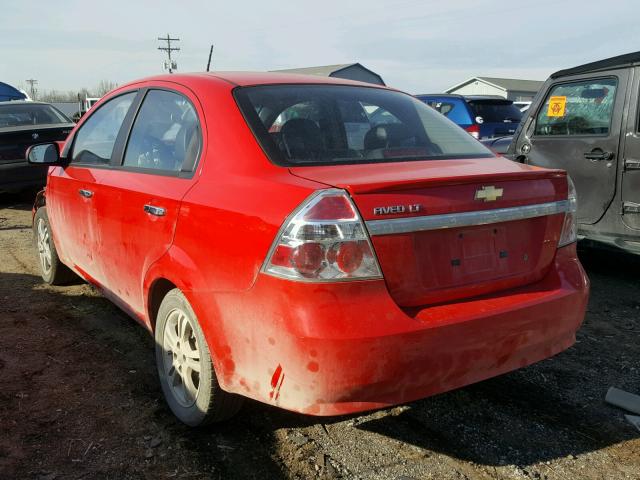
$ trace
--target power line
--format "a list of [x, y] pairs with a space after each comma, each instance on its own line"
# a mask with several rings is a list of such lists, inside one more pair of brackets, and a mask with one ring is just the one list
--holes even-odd
[[35, 87], [35, 86], [38, 82], [38, 80], [34, 79], [27, 79], [26, 82], [30, 85], [31, 99], [34, 100], [36, 96], [37, 90]]
[[164, 64], [164, 68], [168, 70], [169, 73], [173, 73], [173, 70], [177, 69], [177, 62], [172, 59], [172, 52], [180, 50], [180, 47], [171, 47], [171, 41], [176, 42], [181, 40], [178, 38], [171, 38], [169, 34], [165, 37], [158, 37], [158, 40], [166, 42], [167, 46], [165, 47], [158, 47], [158, 51], [159, 50], [167, 52], [168, 60]]

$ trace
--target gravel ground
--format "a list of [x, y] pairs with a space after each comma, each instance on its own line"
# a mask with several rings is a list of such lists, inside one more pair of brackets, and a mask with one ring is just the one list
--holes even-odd
[[0, 195], [0, 479], [150, 479], [173, 478], [208, 479], [517, 479], [640, 479], [640, 433], [624, 420], [623, 412], [602, 402], [609, 385], [640, 393], [640, 258], [587, 251], [580, 253], [593, 285], [588, 314], [575, 346], [554, 358], [501, 377], [407, 405], [357, 416], [324, 419], [298, 415], [249, 401], [239, 416], [228, 423], [194, 431], [176, 422], [163, 401], [154, 366], [153, 341], [144, 330], [86, 284], [50, 288], [41, 282], [31, 241], [29, 196]]

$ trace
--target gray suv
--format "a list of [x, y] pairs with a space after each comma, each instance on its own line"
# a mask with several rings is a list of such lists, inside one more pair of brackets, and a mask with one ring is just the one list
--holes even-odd
[[551, 75], [537, 95], [515, 134], [506, 152], [508, 157], [520, 162], [543, 167], [567, 169], [576, 186], [578, 201], [578, 226], [580, 236], [598, 245], [616, 247], [640, 255], [640, 112], [639, 101], [640, 79], [640, 51], [599, 61], [560, 71]]

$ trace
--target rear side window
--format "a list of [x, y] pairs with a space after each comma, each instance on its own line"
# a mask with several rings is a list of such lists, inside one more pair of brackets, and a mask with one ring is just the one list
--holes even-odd
[[458, 125], [467, 126], [473, 123], [470, 115], [464, 101], [459, 98], [451, 98], [449, 99], [432, 99], [424, 100], [426, 104], [447, 117]]
[[609, 134], [617, 86], [617, 80], [613, 78], [566, 83], [554, 86], [549, 93], [536, 118], [535, 134], [548, 136], [555, 135], [605, 135]]
[[511, 101], [489, 100], [474, 100], [468, 102], [476, 118], [481, 116], [482, 122], [493, 123], [519, 123], [522, 117], [522, 113]]
[[456, 125], [420, 101], [408, 95], [385, 89], [332, 85], [279, 85], [236, 88], [234, 94], [245, 117], [264, 150], [275, 163], [285, 165], [382, 162], [454, 158], [485, 157], [493, 156], [488, 150]]
[[125, 117], [137, 93], [131, 92], [111, 99], [100, 107], [84, 122], [75, 135], [71, 163], [96, 164], [109, 164], [116, 140]]
[[181, 94], [163, 90], [150, 90], [146, 95], [134, 122], [124, 156], [124, 165], [130, 167], [171, 172], [192, 171], [201, 150], [202, 139], [200, 127], [195, 109], [189, 100]]

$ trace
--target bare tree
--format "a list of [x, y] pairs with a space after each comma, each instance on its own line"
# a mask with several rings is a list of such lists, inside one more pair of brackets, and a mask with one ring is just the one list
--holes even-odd
[[101, 80], [95, 90], [96, 96], [101, 97], [105, 95], [107, 93], [114, 89], [118, 86], [116, 82], [105, 80]]

